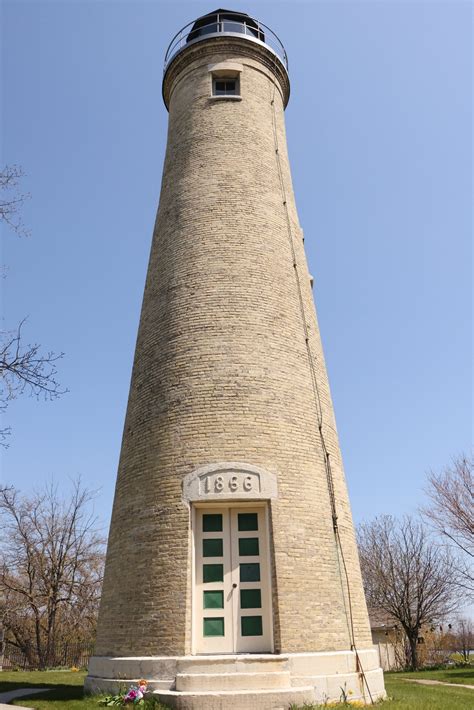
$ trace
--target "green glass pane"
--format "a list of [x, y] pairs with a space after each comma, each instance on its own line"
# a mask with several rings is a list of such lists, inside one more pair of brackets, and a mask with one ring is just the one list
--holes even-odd
[[259, 555], [259, 538], [249, 538], [239, 538], [239, 555], [244, 556]]
[[215, 636], [224, 636], [224, 618], [220, 617], [214, 618], [203, 618], [203, 633], [204, 637]]
[[203, 539], [203, 557], [223, 557], [223, 539], [215, 538], [217, 539]]
[[249, 582], [260, 581], [260, 564], [256, 563], [247, 563], [243, 564], [240, 564], [240, 582]]
[[259, 636], [263, 635], [262, 626], [262, 616], [245, 616], [241, 618], [241, 632], [242, 636]]
[[203, 564], [203, 583], [218, 582], [223, 582], [223, 564]]
[[222, 514], [203, 514], [203, 532], [219, 532], [223, 530], [222, 523]]
[[261, 589], [249, 589], [247, 590], [240, 590], [240, 605], [242, 609], [253, 608], [261, 608]]
[[223, 597], [223, 591], [203, 591], [203, 609], [217, 608], [221, 609], [224, 608]]
[[258, 513], [238, 513], [238, 531], [251, 531], [258, 530]]

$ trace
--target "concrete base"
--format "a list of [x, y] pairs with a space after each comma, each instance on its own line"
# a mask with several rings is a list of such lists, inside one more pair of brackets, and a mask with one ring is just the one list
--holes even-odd
[[322, 703], [340, 700], [345, 693], [349, 699], [369, 703], [385, 696], [383, 674], [378, 664], [378, 655], [375, 648], [358, 651], [364, 676], [358, 671], [355, 653], [350, 651], [284, 654], [252, 654], [169, 657], [125, 657], [121, 658], [91, 657], [84, 689], [91, 693], [114, 692], [143, 678], [148, 681], [150, 690], [171, 707], [181, 710], [245, 710], [253, 706], [261, 710], [287, 710], [292, 703], [299, 705], [314, 702]]

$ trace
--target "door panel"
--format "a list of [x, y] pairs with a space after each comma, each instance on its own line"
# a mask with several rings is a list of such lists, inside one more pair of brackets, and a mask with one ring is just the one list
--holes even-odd
[[195, 526], [195, 587], [194, 591], [195, 651], [201, 653], [268, 652], [272, 650], [271, 631], [271, 604], [266, 512], [263, 507], [255, 509], [230, 507], [226, 508], [196, 509]]
[[224, 510], [197, 510], [196, 521], [195, 578], [196, 576], [195, 605], [199, 610], [196, 633], [199, 640], [200, 653], [228, 653], [233, 651], [233, 621], [230, 604], [226, 597], [231, 586], [230, 522], [228, 512]]
[[234, 652], [271, 652], [271, 609], [268, 556], [268, 548], [265, 509], [230, 508], [232, 538], [231, 543], [233, 575], [234, 582], [238, 582], [238, 593], [234, 599]]

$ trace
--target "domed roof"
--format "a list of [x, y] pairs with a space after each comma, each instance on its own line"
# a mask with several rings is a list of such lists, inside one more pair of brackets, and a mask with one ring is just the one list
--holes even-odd
[[251, 35], [265, 43], [265, 35], [258, 22], [245, 13], [219, 8], [197, 19], [194, 23], [187, 37], [186, 42], [188, 43], [201, 37], [207, 34], [220, 33], [234, 33]]

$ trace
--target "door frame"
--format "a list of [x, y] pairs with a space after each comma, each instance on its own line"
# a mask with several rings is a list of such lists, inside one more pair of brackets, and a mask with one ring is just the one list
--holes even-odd
[[[253, 652], [249, 651], [241, 652], [232, 652], [225, 654], [207, 654], [197, 651], [197, 640], [199, 632], [197, 627], [199, 616], [197, 612], [198, 598], [198, 591], [196, 587], [196, 509], [238, 509], [247, 508], [263, 510], [265, 524], [264, 539], [265, 549], [261, 551], [266, 555], [267, 564], [263, 573], [265, 577], [265, 601], [267, 605], [270, 630], [269, 634], [270, 650], [260, 653], [274, 653], [273, 610], [272, 578], [270, 548], [270, 525], [269, 506], [266, 500], [243, 501], [227, 500], [218, 501], [197, 501], [191, 503], [191, 538], [192, 550], [191, 573], [192, 577], [191, 584], [191, 626], [192, 630], [191, 647], [191, 655], [246, 655]], [[232, 547], [232, 540], [229, 541]]]

